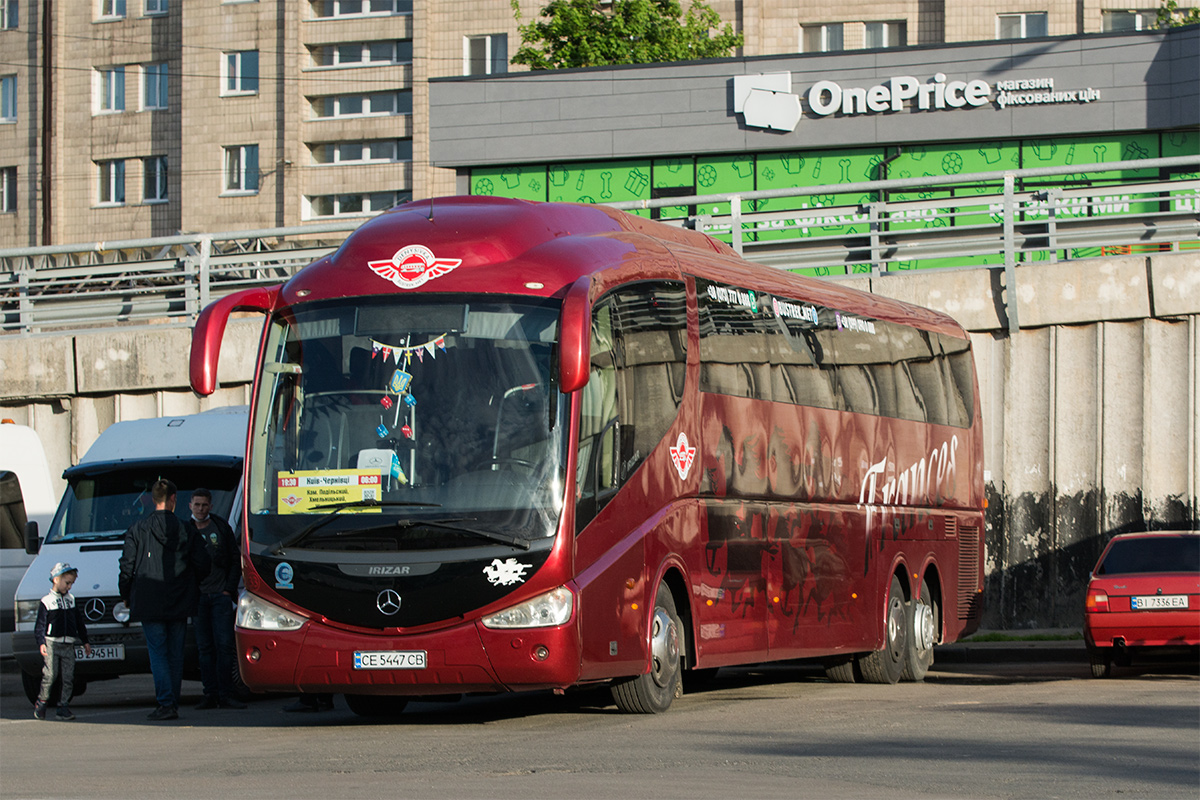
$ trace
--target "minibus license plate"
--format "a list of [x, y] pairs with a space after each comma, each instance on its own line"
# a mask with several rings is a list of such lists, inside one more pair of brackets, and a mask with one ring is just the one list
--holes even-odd
[[354, 656], [354, 669], [424, 669], [426, 665], [426, 651], [355, 651]]
[[124, 644], [110, 644], [108, 645], [92, 645], [90, 656], [86, 655], [85, 651], [82, 646], [76, 646], [76, 659], [90, 661], [105, 661], [124, 660], [125, 656]]

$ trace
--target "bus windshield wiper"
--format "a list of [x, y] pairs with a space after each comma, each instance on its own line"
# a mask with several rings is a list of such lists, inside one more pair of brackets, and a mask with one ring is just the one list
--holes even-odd
[[272, 555], [277, 555], [286, 548], [300, 543], [317, 530], [338, 516], [343, 510], [351, 508], [380, 507], [441, 507], [437, 503], [402, 501], [382, 501], [366, 499], [360, 500], [311, 506], [311, 510], [330, 510], [329, 514], [319, 518], [292, 535], [277, 542], [271, 549]]
[[453, 523], [473, 521], [471, 517], [436, 520], [410, 519], [398, 521], [396, 526], [404, 528], [421, 527], [421, 526], [454, 532], [461, 532], [491, 541], [510, 545], [525, 550], [530, 549], [530, 541], [523, 537], [482, 529], [464, 526]]

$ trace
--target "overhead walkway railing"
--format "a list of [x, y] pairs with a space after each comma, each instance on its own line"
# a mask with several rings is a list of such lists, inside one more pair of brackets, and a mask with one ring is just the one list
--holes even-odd
[[[726, 240], [748, 259], [785, 269], [799, 269], [822, 275], [881, 274], [924, 268], [1002, 268], [1010, 328], [1019, 325], [1015, 305], [1016, 265], [1200, 247], [1200, 154], [1178, 157], [840, 184], [717, 195], [702, 195], [610, 204], [628, 210], [650, 210], [664, 221], [697, 229]], [[70, 332], [126, 324], [188, 325], [209, 301], [246, 287], [276, 284], [335, 248], [361, 219], [307, 226], [33, 248], [0, 249], [0, 333], [21, 335]]]
[[[1200, 156], [1177, 157], [851, 183], [717, 195], [699, 195], [610, 204], [624, 210], [656, 209], [660, 219], [700, 230], [727, 241], [745, 258], [780, 268], [807, 270], [816, 275], [882, 274], [907, 270], [951, 267], [1004, 269], [1006, 298], [1015, 294], [1016, 265], [1200, 247]], [[1010, 328], [1019, 327], [1015, 304], [1006, 300]], [[703, 213], [713, 207], [720, 213]]]

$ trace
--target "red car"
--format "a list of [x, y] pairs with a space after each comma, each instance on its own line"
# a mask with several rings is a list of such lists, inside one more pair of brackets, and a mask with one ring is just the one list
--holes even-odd
[[1093, 570], [1086, 592], [1084, 623], [1084, 633], [1094, 677], [1110, 676], [1113, 663], [1128, 665], [1134, 654], [1200, 653], [1200, 532], [1127, 533], [1116, 536], [1110, 541]]

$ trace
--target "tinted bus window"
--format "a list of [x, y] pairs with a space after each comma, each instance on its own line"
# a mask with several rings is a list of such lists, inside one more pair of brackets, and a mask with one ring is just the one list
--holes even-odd
[[747, 398], [772, 399], [767, 321], [756, 292], [697, 280], [701, 364], [700, 387], [702, 391]]

